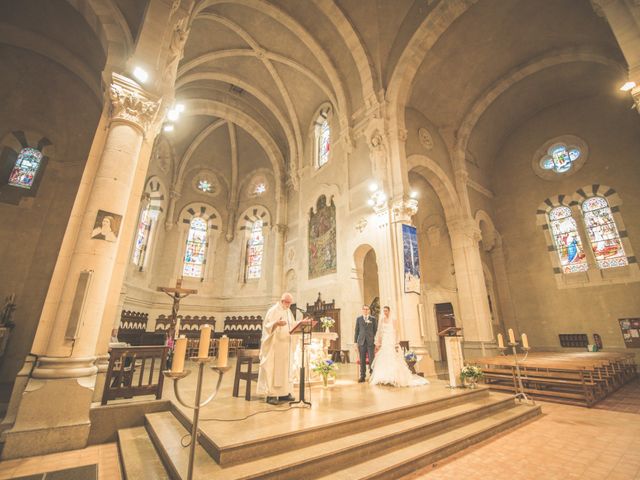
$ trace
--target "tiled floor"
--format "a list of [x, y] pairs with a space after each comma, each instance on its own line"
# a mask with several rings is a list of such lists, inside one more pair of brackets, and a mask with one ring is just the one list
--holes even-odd
[[94, 446], [79, 450], [0, 462], [0, 480], [4, 480], [46, 472], [61, 470], [84, 465], [98, 464], [98, 480], [121, 480], [121, 475], [117, 447], [115, 443]]
[[640, 479], [640, 381], [636, 381], [621, 389], [596, 407], [590, 409], [551, 403], [543, 403], [543, 416], [506, 434], [470, 448], [448, 459], [409, 477], [422, 480], [481, 479], [537, 479], [551, 480], [588, 479], [629, 480]]

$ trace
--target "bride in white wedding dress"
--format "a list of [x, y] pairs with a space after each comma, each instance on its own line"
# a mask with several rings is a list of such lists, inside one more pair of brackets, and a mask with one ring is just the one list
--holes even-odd
[[378, 327], [376, 335], [375, 344], [379, 349], [375, 356], [372, 366], [373, 372], [370, 378], [370, 384], [383, 384], [395, 386], [418, 386], [430, 383], [425, 378], [412, 374], [405, 361], [402, 350], [397, 347], [396, 328], [394, 320], [390, 317], [390, 308], [385, 305]]

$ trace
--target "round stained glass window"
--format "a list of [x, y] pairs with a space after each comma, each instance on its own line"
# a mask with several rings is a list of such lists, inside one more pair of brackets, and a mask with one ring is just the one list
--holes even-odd
[[532, 159], [532, 167], [536, 174], [542, 178], [548, 180], [559, 180], [574, 173], [581, 168], [585, 162], [588, 155], [588, 147], [584, 141], [578, 137], [571, 135], [565, 135], [555, 138], [547, 142], [540, 148], [535, 153]]

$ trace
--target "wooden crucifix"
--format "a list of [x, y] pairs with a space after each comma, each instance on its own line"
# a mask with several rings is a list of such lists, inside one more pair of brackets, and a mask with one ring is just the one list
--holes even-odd
[[176, 338], [179, 334], [179, 328], [176, 329], [177, 317], [179, 308], [180, 300], [191, 294], [195, 294], [199, 291], [195, 289], [190, 289], [182, 288], [182, 277], [179, 277], [176, 282], [176, 287], [157, 287], [157, 291], [163, 292], [173, 299], [170, 328], [169, 329], [169, 338]]

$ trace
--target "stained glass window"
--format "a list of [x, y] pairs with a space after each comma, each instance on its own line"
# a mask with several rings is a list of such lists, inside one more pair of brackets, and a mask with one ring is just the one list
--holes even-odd
[[212, 192], [212, 185], [209, 181], [205, 180], [200, 180], [199, 179], [197, 188], [202, 191], [206, 193]]
[[318, 137], [317, 146], [318, 150], [317, 155], [317, 168], [321, 167], [327, 163], [329, 158], [330, 146], [330, 129], [328, 120], [325, 118], [319, 126], [318, 133]]
[[596, 196], [589, 198], [583, 202], [582, 207], [583, 214], [592, 250], [599, 268], [603, 269], [615, 267], [624, 266], [628, 264], [615, 221], [613, 218], [611, 210], [605, 198]]
[[30, 189], [33, 185], [34, 180], [42, 159], [42, 153], [38, 150], [34, 148], [23, 148], [19, 154], [9, 178], [9, 185], [27, 189]]
[[266, 190], [266, 184], [264, 183], [257, 183], [255, 187], [254, 192], [256, 196], [262, 195]]
[[572, 216], [570, 207], [561, 206], [553, 209], [548, 214], [551, 233], [559, 258], [562, 267], [563, 273], [573, 273], [586, 271], [588, 267], [580, 236], [579, 236], [576, 223]]
[[137, 230], [134, 248], [133, 261], [141, 270], [144, 265], [144, 260], [148, 245], [152, 225], [154, 218], [151, 212], [151, 206], [147, 205], [141, 212]]
[[207, 222], [201, 218], [196, 217], [191, 220], [188, 235], [184, 260], [183, 271], [183, 276], [203, 278], [207, 244]]
[[263, 222], [258, 219], [253, 224], [251, 231], [250, 237], [247, 243], [246, 275], [246, 280], [259, 279], [261, 276], [261, 270], [264, 247]]
[[551, 170], [557, 173], [564, 173], [570, 170], [573, 164], [581, 155], [580, 149], [576, 147], [569, 147], [563, 144], [555, 144], [548, 150], [548, 154], [543, 157], [540, 161], [540, 167], [544, 170]]

